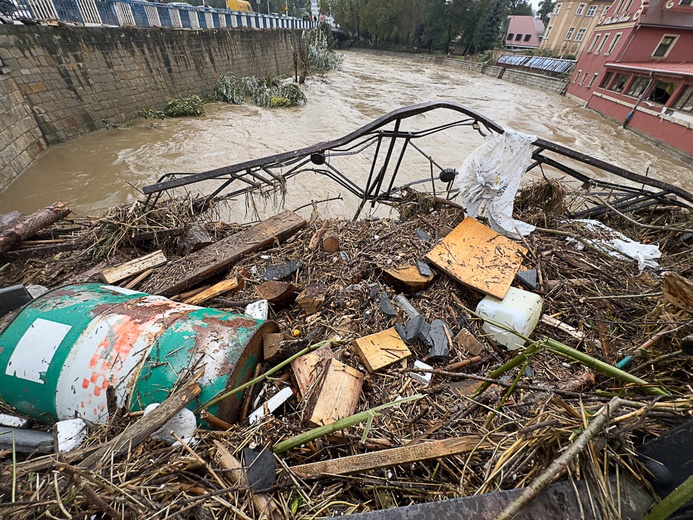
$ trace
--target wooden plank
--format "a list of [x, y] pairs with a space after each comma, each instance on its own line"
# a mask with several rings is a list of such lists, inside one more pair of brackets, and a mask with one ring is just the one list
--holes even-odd
[[308, 223], [303, 218], [289, 211], [285, 211], [253, 226], [246, 228], [199, 251], [190, 254], [155, 273], [150, 279], [144, 288], [145, 292], [170, 296], [181, 292], [199, 283], [229, 267], [244, 255], [267, 247], [292, 235]]
[[411, 355], [410, 351], [394, 327], [380, 332], [354, 340], [353, 346], [370, 372], [374, 372], [382, 368], [392, 364]]
[[310, 353], [303, 355], [292, 362], [292, 368], [298, 388], [303, 397], [307, 391], [315, 381], [320, 373], [319, 369], [321, 362], [334, 357], [330, 346], [324, 346]]
[[229, 293], [234, 293], [242, 290], [244, 286], [244, 278], [234, 277], [233, 278], [222, 281], [191, 297], [187, 299], [184, 303], [192, 305], [199, 305], [222, 294]]
[[349, 416], [353, 415], [359, 400], [364, 379], [364, 374], [353, 368], [340, 362], [334, 358], [327, 360], [320, 376], [309, 395], [304, 413], [304, 422], [317, 426], [321, 426], [332, 423]]
[[149, 254], [132, 260], [119, 265], [106, 268], [101, 271], [100, 278], [105, 282], [111, 284], [115, 283], [153, 268], [158, 267], [166, 263], [167, 259], [162, 251], [159, 250]]
[[527, 251], [524, 247], [501, 235], [471, 217], [467, 217], [426, 255], [427, 259], [459, 282], [499, 299], [503, 299], [521, 265], [523, 259]]
[[472, 450], [487, 449], [491, 447], [491, 443], [487, 441], [482, 441], [480, 436], [467, 436], [440, 440], [350, 456], [313, 463], [294, 466], [290, 468], [295, 474], [304, 479], [315, 478], [328, 475], [340, 475], [366, 471], [374, 469], [439, 458], [468, 452]]
[[387, 283], [400, 292], [411, 294], [428, 288], [434, 279], [434, 273], [427, 276], [422, 276], [416, 266], [406, 266], [398, 269], [388, 268], [384, 268], [382, 272], [386, 275]]

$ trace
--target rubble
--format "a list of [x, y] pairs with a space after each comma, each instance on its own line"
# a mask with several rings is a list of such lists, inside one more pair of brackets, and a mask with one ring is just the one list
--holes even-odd
[[[68, 244], [90, 244], [83, 249], [54, 252], [42, 257], [12, 257], [0, 271], [1, 285], [44, 285], [50, 289], [99, 278], [100, 274], [161, 250], [167, 264], [130, 273], [115, 283], [118, 287], [237, 314], [258, 312], [255, 317], [276, 322], [278, 328], [267, 329], [256, 347], [264, 359], [244, 365], [245, 383], [224, 387], [211, 399], [199, 400], [205, 367], [193, 360], [170, 389], [162, 405], [147, 415], [118, 406], [109, 409], [106, 423], [88, 423], [83, 445], [60, 456], [17, 452], [15, 466], [6, 443], [0, 461], [3, 483], [16, 479], [16, 506], [3, 486], [2, 518], [21, 519], [57, 514], [62, 505], [74, 518], [116, 514], [121, 516], [203, 518], [301, 518], [374, 512], [396, 507], [420, 508], [500, 491], [504, 498], [496, 513], [514, 505], [525, 488], [539, 493], [537, 478], [559, 464], [553, 479], [566, 469], [577, 487], [597, 498], [578, 507], [609, 513], [619, 500], [600, 491], [612, 475], [633, 475], [644, 483], [649, 475], [638, 455], [640, 445], [691, 419], [691, 286], [693, 263], [680, 231], [693, 228], [690, 210], [657, 205], [636, 209], [627, 219], [613, 212], [600, 216], [603, 223], [642, 244], [659, 244], [659, 268], [647, 265], [641, 273], [635, 263], [566, 241], [566, 234], [594, 242], [599, 234], [567, 218], [566, 205], [585, 203], [580, 199], [547, 207], [546, 183], [524, 189], [514, 203], [517, 217], [537, 228], [517, 242], [446, 204], [402, 201], [410, 210], [397, 220], [322, 221], [316, 214], [310, 221], [289, 211], [249, 226], [209, 222], [190, 212], [190, 201], [159, 202], [156, 213], [118, 207], [100, 220], [69, 219], [48, 228]], [[474, 309], [488, 294], [501, 299], [519, 286], [544, 302], [535, 329], [523, 331], [522, 346], [514, 352], [493, 341]], [[196, 445], [175, 446], [153, 434], [187, 406], [196, 419]], [[208, 245], [180, 256], [179, 234], [133, 240], [155, 230], [190, 229], [193, 224], [204, 227]], [[232, 398], [243, 404], [238, 420], [216, 415], [213, 407]], [[340, 255], [323, 248], [327, 232], [338, 237]], [[614, 364], [628, 356], [631, 364], [618, 369]], [[432, 274], [423, 274], [421, 259], [425, 257]], [[41, 426], [26, 431], [53, 435]], [[18, 311], [3, 319], [2, 330]]]

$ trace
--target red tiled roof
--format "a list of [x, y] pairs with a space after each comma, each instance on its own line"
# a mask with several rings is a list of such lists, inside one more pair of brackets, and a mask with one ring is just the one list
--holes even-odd
[[693, 63], [665, 63], [606, 63], [605, 66], [609, 68], [625, 69], [633, 71], [644, 72], [666, 73], [679, 76], [693, 76]]

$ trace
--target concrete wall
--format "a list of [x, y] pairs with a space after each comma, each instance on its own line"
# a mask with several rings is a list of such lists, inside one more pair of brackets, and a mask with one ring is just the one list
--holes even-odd
[[[125, 27], [119, 28], [92, 27], [0, 25], [0, 60], [5, 66], [0, 89], [3, 111], [2, 127], [27, 126], [20, 143], [0, 141], [0, 189], [4, 188], [43, 148], [42, 136], [48, 146], [104, 127], [104, 123], [117, 124], [132, 120], [140, 108], [162, 108], [168, 98], [202, 94], [212, 90], [221, 74], [241, 76], [278, 76], [293, 72], [294, 50], [300, 43], [300, 33], [288, 30], [185, 30]], [[32, 143], [22, 150], [28, 135], [32, 135]], [[35, 124], [29, 125], [26, 114], [33, 114]], [[12, 113], [6, 115], [5, 102]], [[1, 161], [15, 166], [8, 168]]]

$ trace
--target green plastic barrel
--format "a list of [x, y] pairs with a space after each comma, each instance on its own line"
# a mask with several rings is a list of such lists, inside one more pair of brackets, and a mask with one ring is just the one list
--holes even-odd
[[[0, 335], [0, 397], [20, 412], [43, 422], [78, 417], [102, 423], [108, 418], [107, 392], [110, 387], [117, 407], [125, 407], [132, 411], [141, 410], [149, 404], [166, 400], [180, 379], [204, 366], [204, 374], [200, 381], [202, 392], [189, 406], [192, 410], [224, 391], [234, 388], [250, 379], [262, 355], [262, 339], [266, 333], [277, 331], [276, 324], [218, 310], [179, 303], [162, 297], [97, 283], [66, 286], [45, 294], [26, 305]], [[235, 421], [241, 396], [236, 395], [208, 410], [228, 422]]]

